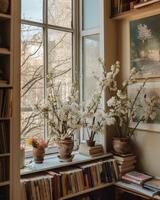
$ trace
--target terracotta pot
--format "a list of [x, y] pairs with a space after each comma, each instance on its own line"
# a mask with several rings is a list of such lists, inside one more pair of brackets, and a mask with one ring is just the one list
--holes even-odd
[[56, 143], [58, 143], [59, 154], [59, 158], [62, 159], [66, 160], [71, 158], [73, 156], [71, 155], [73, 150], [74, 144], [74, 143], [73, 139], [69, 138], [65, 138], [65, 139], [60, 140]]
[[33, 148], [33, 153], [32, 151], [33, 154], [34, 162], [40, 164], [41, 162], [42, 164], [44, 160], [45, 150], [44, 148]]
[[112, 141], [112, 144], [114, 152], [120, 154], [124, 154], [131, 153], [131, 147], [130, 138], [122, 138], [114, 137]]
[[9, 0], [0, 0], [0, 13], [7, 13], [9, 8]]
[[87, 140], [86, 142], [89, 147], [94, 147], [95, 145], [95, 141], [91, 140]]

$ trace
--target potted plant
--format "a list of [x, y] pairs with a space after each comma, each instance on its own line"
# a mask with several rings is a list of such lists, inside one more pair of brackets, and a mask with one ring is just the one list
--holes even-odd
[[106, 67], [101, 59], [99, 59], [99, 61], [103, 68], [103, 73], [100, 77], [95, 75], [95, 79], [98, 83], [97, 91], [95, 88], [95, 92], [90, 100], [85, 105], [83, 109], [82, 120], [83, 127], [86, 128], [88, 135], [88, 140], [86, 141], [88, 146], [94, 146], [95, 144], [95, 135], [99, 133], [102, 133], [103, 131], [104, 126], [108, 125], [109, 126], [114, 124], [115, 123], [115, 119], [113, 113], [106, 111], [105, 112], [101, 105], [100, 107], [102, 96], [105, 90], [115, 91], [117, 87], [117, 83], [115, 80], [119, 71], [119, 62], [118, 62], [113, 66], [112, 66], [110, 71], [106, 73]]
[[[130, 143], [130, 139], [134, 133], [140, 123], [146, 121], [150, 120], [154, 120], [156, 116], [156, 110], [159, 106], [158, 107], [159, 99], [155, 96], [150, 97], [146, 95], [148, 94], [144, 94], [143, 98], [139, 103], [138, 98], [141, 93], [141, 92], [145, 85], [147, 80], [144, 81], [134, 97], [134, 98], [129, 97], [128, 92], [128, 86], [136, 82], [135, 77], [135, 73], [136, 75], [135, 69], [132, 69], [128, 80], [122, 83], [122, 85], [116, 88], [114, 92], [109, 90], [108, 91], [111, 95], [112, 96], [107, 102], [108, 110], [110, 114], [110, 115], [114, 116], [115, 120], [115, 126], [116, 130], [115, 133], [115, 137], [113, 137], [113, 149], [116, 153], [123, 154], [130, 153], [131, 151]], [[133, 120], [135, 122], [133, 127], [131, 129], [130, 124]], [[137, 114], [140, 109], [143, 111], [140, 114], [137, 119]], [[118, 65], [114, 65], [115, 69]], [[116, 82], [115, 85], [119, 85]]]
[[80, 130], [81, 126], [81, 115], [79, 101], [79, 93], [77, 89], [76, 88], [76, 84], [73, 84], [72, 87], [71, 91], [67, 98], [68, 99], [63, 98], [61, 94], [60, 88], [61, 84], [56, 84], [52, 74], [51, 72], [48, 76], [48, 96], [47, 103], [41, 105], [37, 104], [36, 109], [44, 116], [47, 121], [48, 124], [50, 137], [57, 143], [59, 151], [59, 153], [58, 157], [63, 160], [65, 161], [69, 161], [72, 157], [72, 153], [74, 145], [74, 141], [73, 139], [75, 134]]
[[48, 144], [48, 142], [46, 142], [42, 139], [39, 139], [35, 137], [32, 137], [27, 140], [27, 144], [32, 145], [33, 149], [33, 151], [32, 152], [35, 163], [39, 164], [43, 163], [44, 159], [45, 152], [45, 148], [47, 148]]

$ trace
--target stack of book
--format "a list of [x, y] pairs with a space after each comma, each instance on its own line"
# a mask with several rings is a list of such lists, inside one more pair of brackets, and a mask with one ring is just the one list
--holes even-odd
[[103, 146], [99, 144], [100, 145], [96, 145], [93, 147], [89, 147], [86, 143], [82, 143], [81, 145], [80, 143], [79, 149], [79, 153], [87, 156], [94, 157], [100, 156], [104, 154], [104, 151]]
[[119, 155], [114, 155], [115, 160], [116, 159], [118, 166], [119, 171], [119, 175], [120, 177], [124, 175], [126, 173], [134, 170], [135, 168], [136, 160], [136, 156], [132, 154], [127, 154], [129, 155], [117, 156]]
[[122, 175], [122, 180], [132, 183], [134, 183], [140, 185], [141, 185], [145, 182], [153, 178], [152, 177], [152, 176], [147, 175], [142, 173], [140, 173], [136, 171], [132, 171], [128, 173], [126, 173], [123, 177]]
[[152, 179], [150, 180], [145, 182], [143, 186], [144, 186], [144, 188], [148, 189], [155, 192], [160, 191], [160, 179]]
[[21, 199], [26, 200], [34, 199], [37, 200], [43, 199], [46, 200], [51, 200], [53, 199], [52, 194], [52, 180], [53, 180], [52, 176], [45, 175], [43, 176], [36, 177], [32, 178], [24, 179], [21, 181]]

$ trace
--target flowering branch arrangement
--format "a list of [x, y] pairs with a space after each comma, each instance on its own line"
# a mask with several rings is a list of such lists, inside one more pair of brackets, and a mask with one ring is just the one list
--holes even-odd
[[35, 148], [43, 148], [44, 149], [48, 147], [48, 142], [45, 142], [45, 140], [36, 138], [37, 137], [32, 137], [28, 139], [27, 142], [28, 145], [31, 145]]
[[[128, 94], [128, 90], [129, 86], [136, 82], [135, 76], [136, 74], [134, 67], [131, 71], [129, 78], [126, 82], [125, 80], [120, 87], [115, 89], [114, 93], [112, 93], [112, 96], [107, 102], [108, 110], [111, 115], [114, 116], [115, 120], [116, 134], [119, 137], [131, 137], [134, 133], [136, 129], [141, 122], [146, 122], [149, 120], [153, 120], [156, 118], [157, 114], [157, 109], [159, 109], [159, 98], [155, 96], [149, 97], [149, 95], [145, 94], [143, 95], [143, 99], [142, 97], [140, 102], [138, 99], [147, 81], [147, 79], [146, 79], [138, 90], [133, 99]], [[131, 122], [135, 121], [133, 129], [130, 126]], [[110, 92], [111, 94], [111, 89], [109, 88], [108, 92]], [[137, 118], [137, 113], [141, 114]], [[118, 67], [115, 64], [114, 67]]]
[[100, 102], [101, 104], [102, 95], [104, 91], [106, 88], [110, 88], [111, 91], [115, 91], [117, 87], [117, 82], [115, 81], [116, 77], [119, 72], [119, 65], [118, 61], [115, 65], [111, 67], [111, 71], [107, 73], [103, 62], [100, 58], [99, 61], [103, 68], [103, 73], [102, 77], [95, 76], [95, 78], [98, 82], [98, 87], [97, 89], [90, 100], [88, 104], [84, 107], [82, 115], [82, 121], [83, 127], [87, 129], [88, 136], [89, 140], [91, 140], [93, 141], [96, 134], [104, 132], [103, 131], [104, 126], [108, 125], [109, 126], [114, 124], [115, 123], [115, 119], [113, 113], [104, 111], [104, 110], [99, 108]]
[[77, 89], [75, 84], [72, 85], [72, 88], [67, 100], [64, 100], [61, 94], [60, 89], [61, 84], [57, 85], [55, 82], [55, 80], [53, 77], [53, 73], [48, 74], [48, 96], [47, 103], [45, 104], [40, 105], [36, 104], [36, 109], [44, 116], [47, 121], [49, 128], [49, 132], [51, 137], [56, 140], [64, 139], [69, 137], [73, 137], [74, 133], [75, 133], [80, 130], [81, 126], [81, 115], [79, 101], [79, 93]]

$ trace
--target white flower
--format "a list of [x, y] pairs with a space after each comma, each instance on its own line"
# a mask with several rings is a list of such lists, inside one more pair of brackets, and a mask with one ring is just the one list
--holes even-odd
[[116, 104], [116, 97], [112, 97], [107, 101], [107, 105], [110, 107], [114, 107]]
[[121, 99], [126, 99], [127, 97], [126, 93], [124, 93], [120, 90], [117, 91], [117, 96]]
[[152, 38], [151, 28], [150, 30], [147, 26], [148, 25], [143, 24], [140, 24], [137, 26], [138, 30], [138, 39], [144, 41]]

